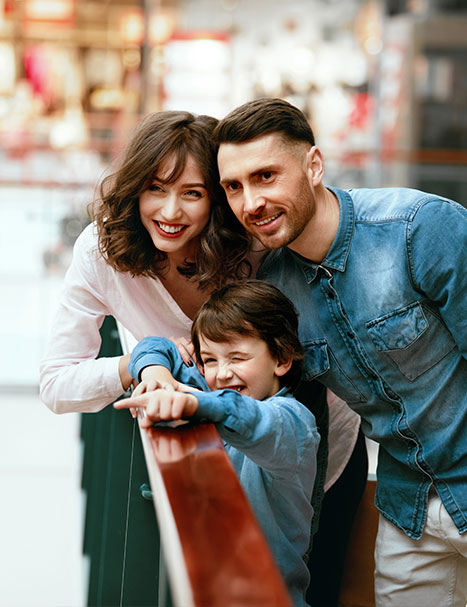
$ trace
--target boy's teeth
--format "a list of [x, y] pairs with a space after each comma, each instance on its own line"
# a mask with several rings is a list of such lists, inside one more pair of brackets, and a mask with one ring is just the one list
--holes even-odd
[[274, 220], [281, 214], [279, 213], [269, 218], [256, 222], [256, 225], [261, 226], [273, 221]]
[[158, 222], [157, 222], [159, 227], [164, 231], [168, 233], [176, 233], [181, 231], [186, 226], [172, 226]]

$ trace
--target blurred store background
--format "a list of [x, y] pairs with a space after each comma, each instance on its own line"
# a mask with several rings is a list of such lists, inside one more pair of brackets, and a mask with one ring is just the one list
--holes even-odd
[[221, 117], [243, 101], [262, 96], [281, 96], [306, 112], [326, 159], [326, 182], [341, 187], [409, 186], [436, 192], [467, 204], [467, 0], [201, 0], [0, 0], [0, 333], [3, 355], [0, 367], [0, 481], [6, 497], [0, 504], [0, 605], [62, 607], [83, 605], [83, 568], [80, 556], [81, 522], [79, 419], [73, 416], [55, 417], [38, 401], [38, 365], [73, 242], [88, 221], [86, 209], [109, 162], [116, 156], [142, 114], [159, 109], [184, 109]]

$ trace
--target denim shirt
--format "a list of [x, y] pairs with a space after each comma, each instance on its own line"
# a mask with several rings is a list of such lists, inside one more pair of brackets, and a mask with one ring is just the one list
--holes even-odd
[[309, 546], [312, 515], [311, 497], [316, 471], [316, 454], [320, 440], [313, 414], [290, 394], [286, 388], [281, 389], [275, 396], [259, 401], [229, 389], [211, 392], [203, 377], [196, 367], [187, 367], [183, 362], [174, 343], [165, 338], [148, 337], [142, 340], [134, 349], [129, 364], [130, 375], [137, 379], [143, 368], [149, 365], [162, 365], [170, 370], [176, 380], [206, 392], [196, 393], [199, 407], [193, 419], [206, 419], [215, 423], [246, 495], [266, 538], [296, 607], [306, 607], [305, 593], [311, 578], [304, 559]]
[[257, 277], [273, 282], [293, 301], [299, 313], [299, 334], [306, 351], [305, 375], [307, 379], [316, 378], [349, 404], [362, 418], [362, 428], [366, 435], [380, 443], [377, 474], [376, 505], [383, 515], [414, 539], [421, 538], [426, 516], [428, 490], [433, 484], [461, 534], [467, 529], [467, 210], [453, 201], [414, 190], [400, 188], [340, 190], [329, 188], [338, 197], [340, 212], [338, 231], [329, 252], [320, 264], [314, 263], [285, 248], [270, 252]]

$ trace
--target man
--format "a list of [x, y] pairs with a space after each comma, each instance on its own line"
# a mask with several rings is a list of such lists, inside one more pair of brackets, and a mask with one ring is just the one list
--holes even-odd
[[323, 185], [324, 162], [305, 117], [298, 109], [279, 99], [260, 99], [239, 107], [221, 121], [216, 130], [220, 176], [231, 208], [243, 225], [269, 249], [275, 249], [267, 258], [259, 275], [277, 285], [293, 300], [300, 314], [300, 338], [306, 350], [306, 379], [317, 378], [361, 415], [363, 432], [380, 444], [376, 504], [381, 513], [376, 549], [375, 594], [378, 607], [465, 606], [467, 599], [467, 401], [467, 210], [457, 203], [438, 196], [404, 188], [363, 189], [344, 191]]

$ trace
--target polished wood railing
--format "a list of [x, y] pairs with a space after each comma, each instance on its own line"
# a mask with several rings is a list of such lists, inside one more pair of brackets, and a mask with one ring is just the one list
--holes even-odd
[[177, 607], [260, 607], [285, 607], [293, 605], [283, 581], [216, 429], [212, 423], [195, 425], [182, 423], [171, 427], [155, 427], [141, 431], [143, 445], [161, 537], [161, 544], [168, 575], [173, 603]]

